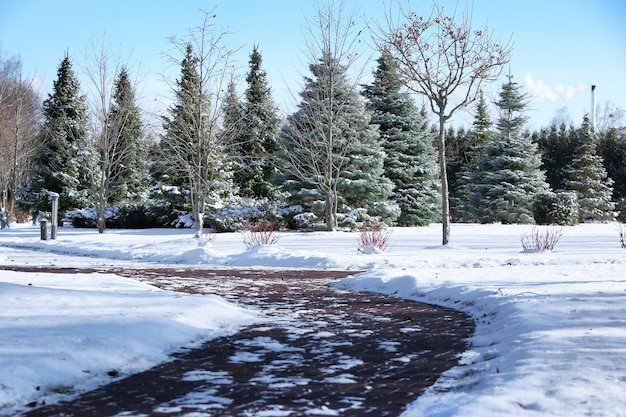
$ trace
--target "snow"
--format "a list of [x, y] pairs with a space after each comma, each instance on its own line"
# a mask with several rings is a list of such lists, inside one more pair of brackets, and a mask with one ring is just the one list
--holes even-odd
[[[189, 230], [109, 230], [101, 236], [93, 230], [59, 228], [57, 240], [40, 241], [38, 226], [18, 225], [0, 231], [0, 263], [7, 266], [63, 266], [96, 268], [166, 266], [210, 267], [327, 268], [344, 270], [351, 276], [334, 285], [344, 288], [378, 292], [460, 309], [474, 316], [478, 327], [458, 365], [444, 374], [428, 391], [409, 406], [402, 416], [626, 416], [626, 251], [621, 248], [616, 223], [567, 226], [553, 252], [534, 253], [522, 251], [521, 236], [530, 232], [531, 226], [511, 225], [452, 225], [451, 245], [441, 246], [441, 226], [393, 229], [386, 252], [365, 254], [358, 251], [359, 234], [341, 232], [281, 233], [278, 244], [246, 249], [240, 233], [217, 234], [213, 242], [199, 245]], [[259, 321], [260, 312], [244, 309], [216, 296], [171, 293], [109, 273], [53, 274], [0, 272], [0, 398], [0, 415], [13, 415], [23, 404], [44, 399], [50, 403], [96, 386], [167, 360], [168, 354]], [[262, 339], [251, 341], [269, 349], [285, 349], [274, 342]], [[201, 371], [187, 374], [187, 378], [216, 378]], [[351, 363], [347, 360], [341, 379], [349, 381]], [[308, 414], [332, 415], [333, 410], [311, 409]], [[236, 356], [232, 358], [243, 363], [259, 358]], [[228, 375], [222, 375], [224, 385], [231, 382]], [[333, 335], [319, 333], [319, 337], [332, 339]], [[268, 383], [303, 383], [283, 380]]]

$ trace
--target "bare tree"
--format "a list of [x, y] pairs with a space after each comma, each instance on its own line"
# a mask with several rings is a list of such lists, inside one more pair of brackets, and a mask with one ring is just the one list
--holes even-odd
[[25, 182], [32, 167], [32, 162], [37, 149], [37, 137], [39, 130], [41, 100], [33, 84], [33, 80], [23, 78], [20, 60], [7, 60], [0, 63], [0, 186], [2, 216], [2, 227], [7, 226], [14, 212], [18, 188]]
[[454, 10], [451, 14], [435, 3], [429, 16], [424, 16], [410, 10], [408, 5], [400, 10], [402, 22], [396, 21], [389, 12], [387, 19], [388, 28], [382, 30], [380, 42], [396, 59], [407, 86], [411, 90], [426, 97], [432, 111], [438, 117], [438, 148], [442, 189], [442, 203], [443, 245], [448, 244], [450, 237], [449, 194], [446, 170], [446, 134], [445, 125], [457, 110], [464, 108], [479, 97], [483, 83], [498, 79], [505, 64], [509, 62], [512, 48], [511, 42], [501, 43], [495, 39], [485, 26], [481, 29], [472, 29], [472, 9], [466, 1], [463, 11]]
[[187, 183], [192, 207], [192, 214], [195, 226], [195, 237], [201, 237], [205, 212], [210, 195], [223, 180], [223, 168], [228, 158], [228, 152], [231, 145], [227, 139], [231, 135], [225, 135], [220, 129], [221, 118], [232, 70], [231, 60], [235, 51], [226, 46], [225, 39], [229, 34], [228, 30], [217, 28], [215, 22], [216, 14], [214, 9], [208, 12], [201, 11], [203, 17], [200, 25], [190, 30], [187, 37], [181, 40], [174, 37], [170, 39], [176, 53], [182, 55], [182, 59], [174, 57], [169, 57], [181, 67], [181, 76], [172, 87], [176, 100], [164, 121], [165, 132], [162, 138], [161, 145], [170, 168]]
[[596, 121], [596, 127], [595, 131], [600, 134], [605, 133], [611, 129], [614, 128], [624, 127], [626, 120], [626, 111], [622, 108], [618, 107], [612, 102], [609, 100], [605, 102], [603, 107], [598, 106]]
[[[359, 59], [361, 34], [357, 22], [356, 12], [347, 12], [344, 0], [330, 0], [326, 3], [317, 2], [317, 11], [306, 23], [306, 46], [312, 77], [305, 77], [305, 86], [300, 94], [301, 98], [298, 111], [287, 119], [280, 135], [281, 146], [290, 171], [301, 180], [309, 182], [323, 194], [325, 201], [325, 221], [328, 231], [337, 228], [337, 216], [338, 202], [337, 189], [340, 176], [349, 160], [346, 155], [362, 133], [351, 130], [355, 127], [354, 119], [348, 120], [358, 106], [364, 114], [364, 105], [357, 91], [361, 71], [357, 69], [352, 85], [348, 80], [348, 69], [354, 69]], [[368, 121], [363, 128], [367, 128]]]
[[[144, 132], [134, 100], [134, 92], [138, 81], [131, 82], [126, 66], [120, 64], [120, 54], [114, 51], [104, 39], [100, 42], [93, 39], [86, 58], [85, 72], [91, 83], [91, 92], [90, 101], [92, 128], [92, 143], [94, 147], [92, 156], [92, 164], [89, 168], [91, 176], [92, 200], [95, 207], [98, 232], [103, 233], [105, 229], [105, 210], [127, 172], [123, 167], [129, 167], [129, 161], [138, 158], [137, 152], [142, 148], [137, 144], [144, 139]], [[130, 138], [128, 131], [132, 131]]]

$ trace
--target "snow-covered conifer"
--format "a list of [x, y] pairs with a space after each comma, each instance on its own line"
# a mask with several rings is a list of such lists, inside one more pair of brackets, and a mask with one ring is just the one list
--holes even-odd
[[363, 93], [367, 100], [367, 107], [372, 113], [372, 124], [377, 125], [380, 133], [380, 141], [385, 152], [384, 173], [393, 183], [394, 188], [391, 200], [398, 205], [401, 211], [397, 222], [401, 226], [427, 225], [435, 220], [440, 210], [440, 197], [438, 174], [438, 167], [433, 146], [434, 135], [428, 128], [425, 116], [419, 112], [410, 96], [402, 91], [403, 83], [399, 75], [397, 67], [393, 59], [387, 51], [383, 51], [379, 59], [373, 82], [365, 87]]
[[91, 169], [94, 169], [93, 146], [89, 139], [89, 123], [86, 99], [81, 93], [79, 80], [73, 70], [70, 58], [66, 55], [59, 66], [56, 79], [53, 84], [53, 90], [43, 104], [44, 125], [43, 130], [43, 143], [37, 164], [38, 168], [35, 173], [29, 189], [24, 192], [35, 211], [50, 212], [49, 192], [59, 193], [59, 212], [61, 216], [67, 210], [86, 207], [89, 203], [89, 194]]
[[578, 196], [579, 218], [580, 222], [591, 221], [609, 221], [615, 218], [615, 205], [612, 200], [613, 180], [607, 176], [601, 156], [597, 155], [595, 137], [587, 116], [585, 116], [582, 125], [577, 131], [579, 142], [572, 164], [566, 171], [567, 176], [566, 185], [568, 189], [576, 192]]
[[468, 171], [464, 177], [466, 184], [464, 192], [467, 197], [467, 201], [476, 220], [485, 223], [495, 222], [510, 223], [533, 223], [533, 200], [536, 194], [548, 189], [544, 172], [540, 170], [541, 162], [536, 146], [529, 135], [520, 133], [526, 118], [521, 114], [527, 105], [524, 96], [520, 91], [520, 86], [509, 77], [508, 82], [503, 85], [499, 100], [495, 103], [502, 113], [497, 121], [497, 133], [491, 141], [483, 146], [481, 154], [476, 160], [476, 172]]
[[268, 85], [266, 72], [261, 67], [262, 57], [256, 45], [250, 55], [249, 70], [246, 78], [247, 86], [245, 93], [245, 99], [242, 105], [242, 118], [238, 124], [241, 128], [237, 130], [239, 139], [236, 149], [238, 163], [234, 171], [234, 182], [239, 187], [239, 191], [244, 197], [266, 198], [271, 196], [273, 188], [271, 181], [276, 173], [276, 160], [274, 156], [277, 149], [276, 138], [279, 128], [280, 121], [277, 108], [272, 99], [271, 90]]
[[318, 208], [317, 216], [323, 218], [327, 228], [331, 230], [338, 226], [337, 213], [341, 210], [364, 208], [376, 202], [387, 201], [393, 184], [383, 175], [383, 151], [378, 140], [378, 129], [370, 124], [371, 114], [366, 110], [364, 101], [357, 91], [347, 80], [346, 68], [329, 55], [325, 55], [316, 63], [309, 66], [313, 76], [305, 78], [305, 86], [300, 95], [302, 99], [296, 112], [289, 116], [279, 135], [279, 141], [290, 180], [283, 183], [286, 190], [290, 189], [293, 204], [299, 204], [310, 209]]

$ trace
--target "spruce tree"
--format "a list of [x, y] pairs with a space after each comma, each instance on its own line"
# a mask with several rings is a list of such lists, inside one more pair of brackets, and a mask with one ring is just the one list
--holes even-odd
[[463, 165], [456, 174], [457, 182], [456, 196], [457, 196], [455, 203], [457, 211], [457, 220], [468, 222], [476, 221], [476, 214], [473, 206], [469, 201], [469, 196], [465, 193], [468, 191], [467, 182], [471, 175], [470, 173], [474, 173], [478, 171], [477, 162], [478, 158], [482, 156], [484, 146], [492, 140], [493, 134], [491, 128], [493, 124], [489, 115], [487, 108], [487, 103], [482, 93], [476, 106], [476, 111], [471, 129], [468, 133], [466, 147], [464, 154], [465, 156]]
[[476, 160], [477, 172], [467, 171], [464, 177], [466, 184], [464, 193], [476, 219], [484, 223], [498, 222], [507, 223], [533, 223], [533, 201], [537, 193], [548, 189], [544, 174], [540, 169], [541, 161], [537, 151], [537, 146], [528, 135], [522, 134], [521, 130], [526, 120], [523, 114], [526, 104], [525, 97], [520, 91], [520, 86], [509, 77], [508, 82], [503, 85], [499, 100], [495, 103], [502, 113], [497, 121], [497, 133], [491, 141], [483, 146], [481, 154]]
[[262, 57], [256, 45], [250, 55], [249, 66], [249, 71], [246, 78], [247, 86], [243, 107], [241, 136], [237, 148], [238, 158], [240, 162], [234, 172], [234, 180], [243, 196], [249, 197], [266, 198], [271, 196], [273, 187], [270, 181], [276, 173], [276, 165], [274, 155], [277, 149], [276, 138], [279, 128], [280, 120], [277, 114], [277, 108], [271, 96], [271, 90], [268, 85], [266, 73], [261, 67]]
[[594, 221], [612, 221], [615, 216], [615, 205], [612, 201], [613, 180], [607, 177], [607, 172], [603, 165], [602, 157], [596, 154], [596, 143], [594, 133], [590, 125], [589, 118], [585, 115], [582, 125], [577, 131], [579, 145], [576, 149], [574, 158], [570, 167], [566, 170], [567, 176], [566, 185], [568, 189], [576, 192], [578, 196], [579, 214], [579, 222]]
[[[161, 141], [161, 147], [167, 166], [167, 175], [170, 179], [170, 184], [182, 187], [189, 199], [195, 231], [194, 238], [200, 238], [203, 230], [206, 210], [213, 204], [221, 204], [221, 199], [229, 197], [232, 190], [231, 175], [227, 149], [229, 144], [223, 142], [223, 136], [219, 136], [218, 121], [218, 109], [222, 109], [221, 91], [210, 91], [210, 57], [200, 54], [196, 55], [191, 44], [187, 44], [184, 57], [181, 62], [181, 72], [175, 92], [175, 101], [169, 110], [169, 114], [163, 118], [164, 134]], [[209, 54], [217, 52], [212, 50]], [[218, 71], [220, 78], [222, 73]]]
[[391, 200], [400, 207], [400, 214], [397, 221], [398, 226], [422, 226], [432, 223], [440, 212], [440, 197], [437, 162], [433, 146], [434, 136], [429, 130], [425, 116], [419, 112], [410, 96], [402, 91], [403, 85], [395, 62], [387, 51], [383, 51], [379, 59], [373, 82], [364, 88], [363, 94], [367, 99], [367, 109], [372, 112], [372, 124], [378, 126], [381, 142], [385, 152], [384, 165], [384, 175], [392, 181], [394, 187]]
[[337, 190], [338, 194], [339, 210], [345, 213], [355, 209], [366, 209], [370, 214], [383, 216], [381, 220], [387, 222], [394, 220], [397, 216], [389, 207], [379, 207], [379, 204], [385, 204], [392, 193], [393, 184], [384, 174], [384, 152], [380, 144], [379, 133], [376, 128], [371, 128], [371, 116], [365, 107], [363, 100], [354, 92], [351, 103], [352, 109], [345, 114], [346, 124], [342, 134], [349, 137], [354, 136], [359, 138], [350, 145], [347, 154], [347, 162], [344, 169], [340, 174]]
[[602, 156], [605, 167], [607, 171], [607, 175], [614, 181], [613, 188], [613, 200], [616, 201], [626, 198], [626, 126], [618, 128], [612, 127], [601, 133], [600, 134], [597, 153]]
[[237, 87], [235, 81], [231, 80], [228, 85], [226, 95], [224, 99], [223, 116], [223, 123], [222, 130], [220, 134], [224, 142], [232, 145], [231, 148], [236, 152], [238, 152], [244, 131], [244, 113], [243, 104], [240, 99], [237, 92]]
[[134, 89], [130, 81], [129, 74], [126, 68], [122, 68], [115, 82], [112, 103], [108, 118], [109, 128], [116, 142], [111, 150], [113, 154], [110, 180], [111, 184], [110, 203], [137, 200], [146, 190], [148, 175], [148, 163], [147, 159], [149, 145], [144, 134], [144, 128], [140, 110], [136, 102]]
[[563, 190], [567, 188], [566, 185], [567, 176], [564, 171], [571, 165], [574, 157], [575, 149], [578, 147], [576, 129], [572, 126], [568, 126], [564, 123], [558, 124], [554, 121], [548, 129], [543, 129], [539, 132], [533, 135], [535, 141], [538, 145], [542, 161], [542, 168], [546, 173], [547, 180], [553, 190]]
[[463, 181], [462, 174], [468, 167], [471, 157], [472, 151], [471, 132], [467, 130], [462, 126], [457, 129], [453, 127], [448, 128], [446, 135], [446, 167], [449, 190], [449, 203], [451, 220], [458, 221], [462, 212], [461, 189], [461, 185]]
[[53, 84], [53, 90], [43, 104], [43, 134], [41, 151], [37, 159], [37, 168], [30, 186], [24, 193], [36, 212], [48, 212], [50, 208], [49, 193], [54, 192], [59, 194], [59, 214], [61, 218], [66, 211], [76, 208], [83, 208], [89, 205], [89, 195], [93, 165], [93, 146], [89, 139], [89, 122], [85, 95], [81, 94], [79, 81], [73, 70], [70, 58], [66, 55], [59, 66], [56, 79]]
[[322, 218], [328, 230], [334, 230], [338, 225], [338, 211], [359, 208], [367, 209], [375, 202], [386, 202], [391, 190], [391, 183], [383, 174], [383, 151], [378, 140], [378, 130], [370, 125], [371, 115], [365, 108], [365, 104], [355, 87], [348, 82], [346, 68], [326, 53], [317, 63], [309, 65], [313, 76], [305, 78], [305, 86], [300, 95], [302, 99], [296, 112], [289, 116], [279, 135], [281, 150], [288, 173], [284, 185], [291, 193], [292, 203], [301, 205], [306, 210], [312, 210], [317, 217]]

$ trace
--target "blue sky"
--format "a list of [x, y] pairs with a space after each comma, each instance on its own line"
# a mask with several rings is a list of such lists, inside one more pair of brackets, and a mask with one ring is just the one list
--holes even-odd
[[[184, 36], [188, 28], [198, 25], [201, 17], [199, 8], [209, 10], [216, 6], [217, 23], [234, 31], [228, 44], [241, 48], [236, 57], [241, 76], [247, 71], [247, 60], [254, 44], [258, 44], [275, 100], [282, 111], [290, 111], [294, 103], [288, 91], [296, 92], [307, 67], [303, 61], [304, 34], [301, 26], [306, 14], [313, 10], [314, 1], [274, 0], [163, 1], [157, 0], [59, 0], [0, 0], [0, 49], [4, 55], [19, 55], [23, 61], [25, 75], [40, 78], [43, 91], [48, 93], [61, 59], [68, 50], [78, 74], [91, 38], [104, 39], [121, 48], [122, 56], [131, 56], [131, 70], [140, 63], [145, 82], [144, 93], [147, 100], [152, 102], [169, 93], [168, 87], [160, 81], [163, 73], [168, 71], [176, 77], [177, 69], [169, 67], [162, 55], [169, 49], [167, 38], [173, 35]], [[595, 83], [598, 104], [602, 105], [609, 100], [616, 106], [626, 109], [626, 2], [619, 0], [474, 0], [474, 21], [477, 26], [486, 23], [503, 41], [512, 36], [514, 47], [510, 70], [517, 82], [523, 85], [530, 97], [529, 128], [546, 127], [560, 108], [567, 107], [573, 122], [579, 124], [584, 114], [590, 111], [591, 99], [590, 86]], [[384, 14], [389, 1], [373, 0], [346, 0], [349, 7], [355, 6], [370, 20], [384, 21]], [[410, 0], [412, 7], [425, 14], [431, 12], [431, 1]], [[455, 124], [471, 122], [473, 116], [467, 111], [455, 119]], [[486, 88], [487, 95], [495, 95], [504, 79]], [[439, 0], [444, 7], [453, 7], [457, 0]], [[375, 66], [377, 55], [373, 53], [371, 67]]]

